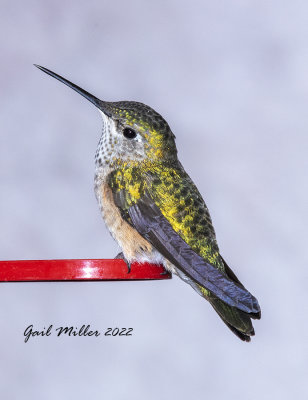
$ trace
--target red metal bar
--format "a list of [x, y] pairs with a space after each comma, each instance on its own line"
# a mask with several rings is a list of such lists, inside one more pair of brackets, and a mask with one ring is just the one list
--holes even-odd
[[159, 266], [146, 263], [142, 264], [134, 263], [131, 266], [131, 271], [129, 274], [126, 263], [122, 260], [118, 259], [65, 259], [63, 260], [27, 260], [5, 261], [0, 261], [0, 282], [33, 281], [73, 281], [78, 280], [82, 281], [103, 280], [158, 280], [169, 279], [173, 276], [166, 271], [162, 265]]

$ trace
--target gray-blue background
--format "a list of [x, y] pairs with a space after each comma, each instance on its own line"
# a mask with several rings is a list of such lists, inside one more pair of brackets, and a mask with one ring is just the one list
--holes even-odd
[[[0, 111], [0, 249], [1, 259], [111, 258], [119, 251], [101, 220], [93, 191], [94, 154], [101, 130], [100, 116], [93, 106], [75, 93], [33, 67], [37, 63], [52, 69], [105, 100], [135, 100], [149, 104], [165, 117], [176, 135], [180, 159], [205, 198], [211, 212], [222, 254], [248, 288], [258, 297], [263, 311], [262, 321], [255, 323], [256, 336], [250, 344], [242, 343], [225, 327], [210, 306], [189, 287], [176, 278], [165, 282], [105, 283], [38, 283], [0, 284], [0, 395], [7, 400], [23, 398], [44, 399], [186, 399], [191, 398], [234, 399], [304, 399], [307, 394], [307, 205], [308, 7], [306, 1], [101, 1], [1, 1], [0, 23], [1, 76]], [[135, 327], [132, 338], [39, 338], [23, 343], [23, 330], [32, 322], [37, 329], [49, 326], [90, 324], [93, 328], [102, 330], [110, 326]]]

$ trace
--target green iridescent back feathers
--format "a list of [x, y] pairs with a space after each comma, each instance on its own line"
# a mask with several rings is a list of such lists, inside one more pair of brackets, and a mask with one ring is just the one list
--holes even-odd
[[223, 264], [219, 258], [219, 252], [211, 219], [207, 208], [198, 190], [180, 164], [175, 167], [167, 166], [163, 163], [151, 164], [146, 163], [143, 165], [139, 165], [135, 167], [127, 167], [113, 171], [110, 175], [109, 179], [109, 183], [114, 192], [116, 197], [119, 190], [125, 198], [125, 207], [127, 209], [138, 201], [146, 192], [150, 193], [152, 198], [165, 217], [170, 223], [172, 227], [186, 242], [195, 252], [201, 256], [208, 262], [220, 269], [224, 270]]

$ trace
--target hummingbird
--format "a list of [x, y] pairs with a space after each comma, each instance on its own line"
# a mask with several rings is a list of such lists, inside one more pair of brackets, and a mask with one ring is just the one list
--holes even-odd
[[142, 263], [163, 264], [165, 269], [176, 275], [191, 286], [194, 290], [210, 303], [224, 323], [242, 340], [248, 342], [255, 333], [251, 319], [261, 319], [261, 311], [257, 300], [243, 285], [220, 254], [211, 218], [207, 207], [200, 193], [178, 159], [175, 136], [165, 119], [150, 107], [140, 102], [130, 101], [109, 102], [103, 101], [59, 75], [39, 65], [34, 66], [73, 89], [96, 106], [102, 115], [103, 128], [95, 156], [95, 192], [103, 218], [111, 234], [123, 251], [115, 258], [123, 258], [128, 266], [128, 273], [132, 262]]

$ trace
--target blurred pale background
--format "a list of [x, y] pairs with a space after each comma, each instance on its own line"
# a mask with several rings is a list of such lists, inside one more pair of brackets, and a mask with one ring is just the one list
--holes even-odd
[[[0, 371], [1, 397], [7, 400], [23, 398], [42, 399], [183, 399], [192, 398], [239, 399], [304, 399], [307, 395], [308, 353], [307, 292], [307, 242], [308, 6], [304, 1], [105, 1], [1, 1], [0, 18], [1, 81], [0, 146], [0, 259], [113, 258], [118, 249], [101, 220], [93, 191], [94, 154], [101, 130], [100, 116], [93, 106], [77, 94], [33, 67], [37, 63], [56, 71], [104, 100], [136, 100], [150, 105], [165, 117], [176, 135], [180, 159], [205, 198], [212, 214], [222, 254], [248, 288], [258, 297], [263, 311], [262, 321], [255, 323], [256, 335], [250, 344], [242, 343], [223, 324], [210, 306], [189, 287], [177, 279], [162, 282], [108, 283], [39, 283], [0, 284]], [[134, 336], [127, 338], [39, 338], [23, 343], [23, 330], [32, 322], [37, 329], [49, 326], [90, 324], [95, 330], [118, 326], [134, 328]]]

